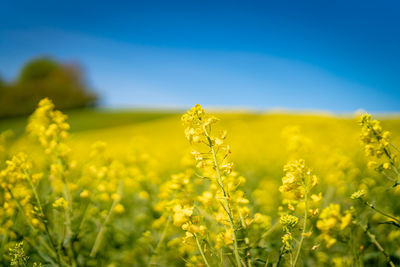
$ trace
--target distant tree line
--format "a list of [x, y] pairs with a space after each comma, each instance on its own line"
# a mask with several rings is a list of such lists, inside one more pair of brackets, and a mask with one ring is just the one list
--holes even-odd
[[38, 58], [29, 62], [23, 67], [15, 81], [8, 83], [0, 78], [0, 118], [25, 115], [30, 114], [35, 108], [40, 99], [47, 97], [53, 101], [57, 109], [69, 109], [86, 107], [96, 105], [98, 98], [97, 94], [88, 88], [84, 79], [82, 70], [77, 65], [60, 63], [50, 58]]

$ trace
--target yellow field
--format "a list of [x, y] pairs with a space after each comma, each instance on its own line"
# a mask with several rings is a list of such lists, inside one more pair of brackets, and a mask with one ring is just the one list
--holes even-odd
[[[396, 181], [400, 180], [397, 147], [400, 143], [400, 119], [396, 117], [381, 118], [382, 133], [374, 121], [366, 121], [362, 128], [359, 116], [274, 114], [236, 113], [214, 113], [218, 121], [197, 107], [181, 121], [182, 114], [174, 114], [123, 125], [75, 131], [71, 122], [71, 134], [62, 115], [53, 111], [51, 103], [42, 101], [42, 106], [31, 119], [27, 133], [9, 141], [3, 133], [0, 154], [2, 159], [1, 186], [1, 261], [3, 265], [30, 266], [37, 263], [47, 266], [281, 266], [393, 266], [400, 263], [400, 222], [396, 214], [400, 214], [399, 191]], [[370, 136], [361, 141], [360, 136], [363, 127], [365, 136], [369, 124], [375, 127], [369, 135], [378, 136], [378, 143]], [[369, 152], [369, 157], [364, 154], [365, 146]]]

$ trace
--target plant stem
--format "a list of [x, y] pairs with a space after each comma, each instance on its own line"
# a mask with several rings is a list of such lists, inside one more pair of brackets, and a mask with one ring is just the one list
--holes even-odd
[[62, 176], [63, 188], [63, 193], [64, 197], [68, 204], [68, 208], [63, 211], [65, 211], [66, 227], [66, 235], [69, 239], [72, 234], [71, 225], [71, 221], [70, 214], [72, 214], [72, 199], [71, 194], [69, 190], [65, 175], [64, 170], [67, 166], [67, 165], [60, 157], [59, 159], [60, 163], [63, 167], [63, 170], [61, 176]]
[[[32, 224], [28, 217], [27, 217], [23, 208], [16, 198], [14, 196], [11, 190], [9, 189], [7, 189], [7, 191], [11, 196], [15, 203], [16, 203], [17, 207], [25, 219], [28, 225], [31, 229], [34, 235], [38, 234], [37, 233], [37, 230]], [[49, 233], [46, 231], [47, 234], [51, 244], [52, 248], [49, 247], [40, 235], [38, 238], [44, 247], [46, 247], [52, 255], [54, 253], [56, 256], [56, 260], [58, 264], [61, 264], [61, 257], [59, 252], [53, 243]]]
[[387, 262], [391, 267], [395, 267], [394, 263], [391, 261], [390, 257], [386, 252], [379, 242], [376, 239], [375, 235], [370, 232], [366, 227], [359, 223], [358, 225], [360, 226], [367, 235], [372, 243], [377, 247], [380, 252], [384, 255]]
[[280, 250], [280, 251], [278, 259], [276, 266], [277, 267], [279, 267], [281, 260], [283, 256], [284, 250], [284, 246], [282, 246]]
[[400, 153], [400, 149], [396, 146], [388, 139], [386, 138], [385, 140], [399, 153]]
[[158, 255], [158, 251], [166, 235], [167, 230], [169, 226], [171, 218], [171, 214], [170, 214], [167, 219], [167, 223], [166, 223], [160, 238], [158, 242], [150, 259], [148, 266], [151, 266], [153, 263], [154, 257], [157, 253]]
[[207, 267], [211, 267], [210, 266], [206, 258], [202, 248], [199, 242], [197, 235], [193, 233], [194, 238], [195, 236], [196, 243], [197, 245], [201, 255]]
[[353, 231], [350, 231], [350, 238], [349, 242], [352, 249], [353, 258], [353, 262], [357, 263], [356, 264], [356, 267], [362, 267], [363, 265], [361, 260], [359, 256], [359, 253], [354, 245], [354, 240]]
[[304, 216], [303, 227], [300, 241], [298, 247], [293, 264], [292, 266], [295, 267], [297, 263], [301, 250], [305, 235], [306, 231], [307, 224], [308, 210], [308, 194], [306, 186], [305, 187], [305, 197], [304, 195], [305, 207]]
[[230, 227], [233, 232], [232, 237], [233, 235], [234, 252], [236, 263], [238, 267], [242, 266], [242, 262], [241, 258], [239, 254], [237, 241], [236, 232], [234, 225], [232, 211], [229, 204], [228, 197], [230, 196], [228, 196], [224, 187], [222, 178], [220, 172], [219, 166], [214, 146], [208, 132], [206, 128], [204, 128], [205, 134], [209, 143], [210, 144], [208, 144], [211, 150], [212, 155], [219, 185], [223, 194], [224, 200], [225, 209], [227, 213], [230, 226]]
[[280, 225], [279, 221], [276, 222], [265, 232], [260, 236], [262, 237], [258, 239], [258, 241], [262, 239], [263, 238], [267, 237], [269, 235], [279, 227]]
[[378, 213], [395, 221], [398, 223], [400, 223], [400, 220], [393, 216], [384, 212], [377, 208], [372, 204], [364, 200], [363, 201], [364, 204], [372, 209]]
[[60, 252], [56, 247], [56, 245], [53, 240], [51, 236], [47, 222], [46, 216], [43, 209], [39, 196], [31, 178], [30, 174], [26, 172], [24, 172], [24, 173], [29, 184], [35, 197], [39, 210], [40, 214], [40, 218], [41, 218], [45, 228], [45, 232], [53, 248], [56, 252], [58, 260], [59, 261], [60, 256]]
[[[60, 161], [62, 166], [63, 166], [62, 170], [62, 179], [64, 188], [63, 193], [68, 205], [67, 209], [64, 209], [66, 228], [63, 245], [64, 246], [66, 245], [65, 241], [66, 239], [69, 243], [70, 242], [73, 236], [72, 228], [71, 223], [71, 215], [73, 212], [73, 206], [71, 193], [68, 187], [67, 181], [66, 179], [64, 170], [68, 167], [67, 163], [62, 158], [58, 157], [59, 161]], [[70, 243], [67, 247], [69, 252], [71, 261], [72, 261], [72, 266], [74, 267], [77, 265], [75, 261], [75, 254], [71, 245]]]
[[[109, 211], [106, 217], [104, 222], [101, 226], [100, 230], [97, 235], [95, 241], [95, 242], [90, 253], [90, 257], [95, 257], [97, 253], [98, 249], [99, 249], [103, 239], [105, 231], [106, 231], [106, 227], [110, 220], [113, 213], [113, 211], [115, 207], [120, 201], [120, 197], [116, 198], [115, 198]], [[121, 185], [121, 181], [120, 183], [118, 192], [120, 196], [120, 194], [122, 190]]]

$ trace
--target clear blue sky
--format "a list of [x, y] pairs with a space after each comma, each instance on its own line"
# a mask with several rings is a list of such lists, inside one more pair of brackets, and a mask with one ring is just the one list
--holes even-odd
[[338, 112], [350, 112], [361, 108], [373, 112], [400, 112], [400, 1], [319, 1], [165, 1], [49, 1], [36, 1], [4, 0], [0, 9], [0, 75], [11, 81], [26, 60], [41, 55], [47, 55], [63, 61], [79, 62], [85, 69], [90, 85], [101, 93], [104, 105], [114, 107], [187, 107], [197, 102], [207, 106], [232, 107], [248, 107], [258, 109], [324, 110]]

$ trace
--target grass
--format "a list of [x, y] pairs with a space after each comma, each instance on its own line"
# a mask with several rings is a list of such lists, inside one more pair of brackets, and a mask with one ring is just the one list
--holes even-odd
[[[71, 126], [71, 132], [76, 132], [121, 126], [124, 125], [133, 124], [155, 120], [176, 114], [178, 113], [170, 111], [136, 110], [125, 111], [100, 109], [82, 109], [80, 110], [75, 110], [67, 111], [66, 113]], [[18, 117], [14, 118], [9, 118], [0, 120], [0, 132], [2, 131], [11, 129], [18, 136], [24, 132], [27, 121], [27, 117]]]

